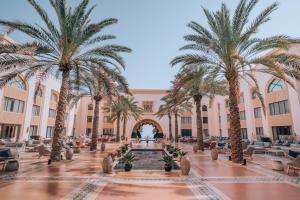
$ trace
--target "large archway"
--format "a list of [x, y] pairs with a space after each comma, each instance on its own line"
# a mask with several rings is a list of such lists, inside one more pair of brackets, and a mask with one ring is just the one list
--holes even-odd
[[144, 119], [139, 121], [134, 125], [131, 137], [134, 138], [140, 138], [142, 137], [141, 132], [142, 127], [146, 125], [150, 125], [154, 127], [153, 136], [155, 138], [162, 138], [163, 136], [163, 130], [160, 124], [154, 120], [150, 119]]

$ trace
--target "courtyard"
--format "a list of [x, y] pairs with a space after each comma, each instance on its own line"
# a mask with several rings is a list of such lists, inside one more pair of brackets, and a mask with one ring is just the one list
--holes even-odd
[[[91, 199], [112, 200], [116, 199], [125, 200], [149, 200], [159, 198], [166, 200], [228, 199], [237, 200], [241, 199], [246, 200], [263, 200], [267, 199], [278, 200], [298, 200], [300, 193], [300, 179], [294, 175], [287, 175], [283, 172], [277, 172], [273, 170], [271, 164], [273, 159], [278, 157], [262, 154], [255, 154], [252, 161], [249, 161], [246, 166], [239, 164], [234, 164], [228, 160], [228, 155], [224, 154], [220, 154], [218, 160], [212, 161], [209, 150], [207, 150], [203, 153], [193, 153], [191, 145], [185, 144], [179, 144], [179, 147], [188, 152], [188, 156], [191, 162], [191, 173], [187, 176], [182, 176], [180, 171], [165, 172], [162, 170], [133, 170], [129, 172], [119, 171], [115, 171], [111, 174], [106, 174], [102, 173], [102, 161], [105, 155], [120, 146], [119, 144], [108, 144], [105, 152], [97, 151], [93, 153], [84, 148], [79, 154], [75, 154], [72, 160], [63, 160], [50, 165], [47, 164], [48, 157], [43, 157], [39, 160], [36, 152], [20, 153], [20, 170], [17, 172], [1, 172], [0, 187], [1, 199], [21, 199], [25, 200], [36, 199]], [[148, 143], [151, 148], [161, 148], [161, 144]], [[141, 144], [134, 144], [133, 148], [137, 146], [141, 148], [147, 147], [145, 142]], [[280, 157], [283, 163], [289, 162], [288, 158]]]

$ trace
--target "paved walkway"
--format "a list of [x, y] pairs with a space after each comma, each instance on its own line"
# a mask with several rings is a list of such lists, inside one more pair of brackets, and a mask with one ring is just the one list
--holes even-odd
[[[24, 200], [29, 199], [71, 199], [132, 200], [151, 200], [153, 199], [176, 200], [219, 199], [250, 200], [271, 199], [300, 200], [300, 182], [299, 178], [272, 171], [270, 167], [272, 157], [264, 155], [259, 155], [255, 156], [253, 161], [246, 166], [237, 165], [229, 161], [225, 155], [220, 155], [219, 161], [211, 161], [209, 151], [202, 153], [193, 153], [191, 145], [179, 145], [187, 152], [192, 164], [192, 169], [190, 175], [186, 177], [180, 175], [179, 171], [174, 171], [170, 173], [166, 173], [162, 171], [146, 171], [117, 172], [110, 175], [101, 174], [101, 162], [105, 153], [84, 151], [76, 155], [72, 161], [63, 161], [47, 166], [47, 158], [37, 159], [37, 153], [27, 153], [21, 156], [21, 165], [18, 173], [2, 173], [0, 177], [0, 199], [10, 200], [11, 199], [20, 199]], [[117, 145], [107, 145], [107, 152], [115, 149]], [[289, 161], [282, 158], [283, 163]]]

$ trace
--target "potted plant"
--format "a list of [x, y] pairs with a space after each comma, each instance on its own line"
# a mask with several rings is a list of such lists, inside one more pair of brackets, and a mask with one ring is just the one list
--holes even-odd
[[173, 163], [174, 161], [172, 156], [166, 155], [165, 155], [161, 161], [164, 161], [165, 163], [164, 167], [166, 172], [170, 172], [172, 169]]
[[178, 157], [178, 152], [181, 150], [178, 148], [174, 147], [172, 153], [173, 157], [176, 158]]
[[131, 170], [132, 168], [132, 163], [135, 159], [136, 161], [135, 157], [136, 156], [130, 153], [129, 153], [125, 155], [124, 155], [122, 159], [121, 158], [121, 162], [125, 164], [124, 166], [124, 170], [127, 172]]
[[125, 146], [122, 146], [121, 149], [122, 154], [125, 154], [127, 150]]
[[66, 153], [65, 157], [66, 155], [66, 160], [72, 160], [73, 154], [73, 149], [69, 147], [67, 148], [66, 149], [65, 155]]
[[186, 154], [187, 156], [187, 152], [181, 151], [178, 152], [179, 158], [179, 163]]

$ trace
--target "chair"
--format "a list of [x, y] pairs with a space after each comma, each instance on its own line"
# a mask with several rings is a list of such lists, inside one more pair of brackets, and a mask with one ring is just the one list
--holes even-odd
[[294, 172], [298, 170], [300, 170], [300, 155], [298, 155], [295, 159], [295, 160], [287, 164], [287, 174], [289, 174], [290, 170], [293, 170]]
[[255, 149], [254, 147], [250, 146], [248, 146], [246, 150], [243, 151], [243, 153], [244, 157], [248, 157], [252, 160], [253, 159], [252, 156]]
[[39, 154], [39, 159], [43, 156], [49, 156], [50, 155], [50, 151], [46, 146], [42, 144], [43, 145], [40, 145], [36, 147], [35, 148]]

